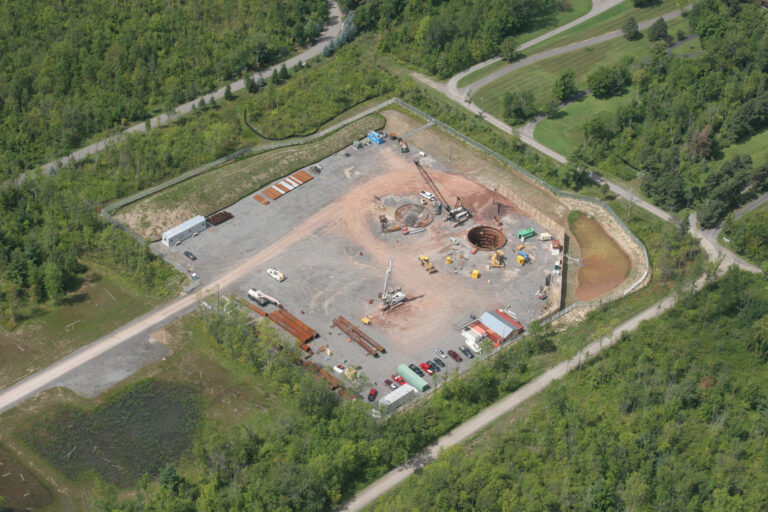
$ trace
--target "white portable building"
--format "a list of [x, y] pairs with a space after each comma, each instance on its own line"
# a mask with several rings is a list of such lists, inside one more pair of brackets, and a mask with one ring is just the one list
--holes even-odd
[[388, 412], [394, 410], [415, 397], [417, 393], [417, 389], [413, 386], [407, 383], [402, 385], [398, 388], [385, 396], [379, 400], [379, 405], [384, 407]]
[[207, 223], [205, 217], [199, 215], [171, 229], [162, 234], [162, 243], [168, 247], [172, 247], [184, 240], [206, 229]]

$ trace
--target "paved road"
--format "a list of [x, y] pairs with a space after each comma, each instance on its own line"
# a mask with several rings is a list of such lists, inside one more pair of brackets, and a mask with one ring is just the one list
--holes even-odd
[[[80, 160], [87, 156], [101, 151], [110, 146], [119, 142], [126, 133], [146, 132], [146, 122], [141, 122], [130, 127], [120, 133], [79, 149], [68, 155], [40, 166], [47, 174], [58, 165], [65, 166], [71, 161]], [[286, 66], [290, 68], [296, 65], [299, 60], [306, 61], [322, 53], [322, 48], [339, 34], [341, 27], [341, 12], [336, 2], [332, 1], [329, 5], [329, 22], [323, 33], [314, 46], [291, 58], [284, 62]], [[224, 97], [226, 86], [176, 107], [170, 114], [164, 113], [149, 120], [151, 127], [158, 127], [193, 111], [193, 107], [197, 105], [201, 98], [209, 102], [212, 97], [218, 100]], [[280, 63], [252, 75], [255, 80], [260, 75], [268, 77], [274, 69], [278, 69], [284, 63]], [[245, 78], [229, 84], [233, 93], [245, 88]]]
[[[556, 28], [520, 45], [517, 51], [522, 51], [582, 23], [619, 4], [625, 0], [593, 0], [590, 11], [586, 14], [566, 24]], [[453, 76], [448, 82], [446, 91], [450, 96], [462, 102], [469, 87], [458, 88], [458, 82], [467, 75], [477, 70], [501, 60], [501, 57], [495, 57], [477, 64]]]
[[[592, 38], [560, 47], [543, 51], [530, 56], [508, 65], [480, 79], [465, 87], [447, 91], [448, 95], [453, 99], [460, 102], [466, 101], [468, 95], [471, 96], [472, 91], [476, 91], [507, 74], [511, 72], [536, 62], [552, 57], [568, 53], [615, 39], [619, 37], [623, 37], [621, 30], [616, 30]], [[661, 16], [666, 20], [673, 19], [680, 16], [680, 10], [675, 10]], [[655, 20], [649, 20], [638, 24], [641, 30], [651, 26]]]

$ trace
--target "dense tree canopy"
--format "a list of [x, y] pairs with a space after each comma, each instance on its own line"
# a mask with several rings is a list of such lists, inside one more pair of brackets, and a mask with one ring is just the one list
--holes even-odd
[[[768, 126], [768, 33], [765, 29], [768, 13], [749, 2], [730, 0], [703, 0], [695, 5], [688, 17], [692, 28], [701, 38], [704, 54], [695, 58], [681, 58], [671, 55], [662, 41], [655, 43], [651, 58], [632, 69], [635, 96], [629, 105], [619, 108], [603, 128], [600, 145], [585, 144], [576, 155], [589, 163], [598, 164], [610, 155], [641, 171], [644, 192], [660, 206], [672, 210], [690, 206], [697, 207], [701, 224], [707, 227], [718, 224], [730, 210], [750, 196], [742, 192], [754, 193], [768, 187], [768, 167], [762, 157], [755, 161], [742, 157], [718, 161], [722, 156], [721, 149], [751, 136]], [[608, 70], [599, 70], [588, 78], [590, 87], [600, 85], [600, 89], [592, 89], [596, 97], [609, 96], [616, 89], [601, 86], [612, 84]]]
[[498, 54], [502, 48], [506, 48], [506, 55], [510, 52], [509, 44], [503, 44], [507, 38], [520, 33], [535, 20], [542, 20], [555, 15], [558, 8], [564, 8], [568, 3], [549, 0], [438, 0], [427, 2], [420, 0], [389, 0], [361, 2], [354, 0], [347, 0], [342, 4], [350, 9], [356, 7], [356, 20], [360, 29], [377, 30], [381, 34], [380, 49], [440, 77], [445, 78], [478, 62]]
[[317, 36], [328, 13], [325, 0], [267, 0], [179, 2], [89, 0], [81, 2], [57, 0], [37, 0], [28, 2], [0, 2], [0, 120], [0, 179], [8, 178], [80, 146], [91, 136], [129, 121], [141, 119], [158, 110], [166, 110], [248, 70], [256, 70], [274, 62]]

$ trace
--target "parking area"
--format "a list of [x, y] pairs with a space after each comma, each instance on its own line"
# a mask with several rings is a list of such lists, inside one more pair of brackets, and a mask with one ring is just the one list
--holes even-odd
[[[356, 151], [351, 147], [320, 162], [323, 170], [310, 181], [265, 205], [249, 196], [226, 209], [235, 217], [170, 249], [158, 244], [158, 249], [199, 275], [202, 283], [211, 282], [255, 254], [261, 254], [260, 266], [245, 279], [220, 292], [246, 298], [249, 287], [279, 298], [285, 309], [321, 334], [312, 343], [312, 361], [329, 369], [338, 364], [358, 367], [382, 398], [388, 391], [383, 385], [401, 363], [418, 363], [437, 357], [435, 349], [455, 350], [464, 345], [460, 328], [486, 311], [501, 308], [512, 311], [523, 326], [540, 315], [547, 301], [538, 298], [557, 258], [549, 252], [549, 242], [541, 242], [536, 238], [526, 241], [524, 249], [531, 261], [521, 267], [515, 260], [519, 242], [512, 237], [523, 228], [544, 229], [515, 209], [513, 205], [490, 189], [466, 177], [466, 169], [455, 169], [429, 156], [429, 148], [410, 147], [410, 153], [401, 153], [399, 145], [390, 140], [380, 145], [373, 144]], [[451, 204], [458, 196], [473, 216], [458, 227], [446, 220], [444, 212], [427, 224], [422, 232], [381, 232], [380, 215], [394, 223], [396, 210], [414, 203], [416, 214], [421, 207], [420, 191], [428, 187], [413, 162], [417, 158]], [[507, 257], [506, 268], [489, 268], [492, 251], [478, 250], [467, 240], [467, 230], [480, 225], [497, 227], [510, 238], [502, 249]], [[369, 355], [331, 322], [342, 315], [383, 346], [387, 350], [377, 358]], [[388, 290], [399, 288], [408, 296], [405, 303], [389, 311], [382, 311], [380, 296], [391, 256], [394, 264]], [[462, 363], [445, 358], [446, 369], [427, 380], [433, 385], [451, 371], [461, 371], [471, 364], [462, 353]], [[277, 268], [287, 276], [281, 283], [267, 275], [267, 268]], [[437, 272], [429, 273], [419, 260], [422, 255], [429, 257]], [[184, 250], [195, 254], [195, 262], [184, 256]], [[470, 277], [473, 270], [479, 271], [479, 279]], [[558, 285], [559, 276], [553, 276], [552, 286]], [[362, 317], [370, 318], [370, 326], [361, 322]], [[432, 203], [426, 202], [425, 211], [432, 211]]]

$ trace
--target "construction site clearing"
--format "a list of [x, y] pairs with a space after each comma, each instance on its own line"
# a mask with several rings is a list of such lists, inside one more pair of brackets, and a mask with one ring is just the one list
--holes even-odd
[[[432, 389], [449, 372], [463, 371], [473, 363], [459, 349], [471, 349], [474, 355], [514, 339], [531, 321], [560, 308], [561, 275], [553, 270], [562, 266], [562, 253], [553, 251], [547, 228], [522, 214], [506, 197], [466, 177], [464, 169], [455, 169], [429, 156], [429, 148], [416, 148], [409, 139], [410, 152], [401, 152], [402, 144], [384, 137], [383, 143], [361, 144], [357, 151], [350, 147], [318, 163], [319, 172], [275, 201], [254, 200], [252, 194], [227, 208], [229, 220], [171, 248], [157, 244], [155, 248], [196, 274], [204, 285], [249, 259], [255, 266], [247, 277], [219, 293], [230, 293], [251, 304], [255, 317], [267, 317], [296, 339], [307, 365], [334, 388], [355, 386], [348, 378], [331, 375], [334, 367], [354, 368], [367, 379], [363, 395], [369, 386], [378, 389], [380, 399], [392, 391], [383, 382], [393, 377], [400, 365], [416, 365], [439, 358], [445, 365], [438, 374], [423, 376]], [[267, 275], [266, 268], [280, 269], [287, 278], [279, 282]], [[461, 362], [437, 354], [451, 350], [458, 352]], [[198, 257], [193, 263], [182, 256], [185, 249]], [[517, 238], [522, 231], [536, 236]]]

